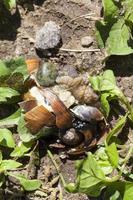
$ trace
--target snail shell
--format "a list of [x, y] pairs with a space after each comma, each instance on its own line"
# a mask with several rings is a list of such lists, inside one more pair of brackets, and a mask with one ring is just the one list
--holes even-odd
[[100, 121], [104, 119], [104, 117], [102, 113], [95, 107], [84, 105], [80, 105], [76, 106], [72, 109], [71, 110], [74, 114], [74, 115], [83, 121], [89, 121], [87, 122], [94, 121]]
[[80, 85], [82, 83], [83, 79], [83, 78], [79, 76], [80, 77], [73, 78], [69, 76], [60, 76], [62, 77], [57, 77], [56, 82], [59, 84], [63, 85], [68, 89], [73, 89]]
[[60, 136], [61, 140], [65, 145], [70, 146], [74, 146], [72, 147], [79, 145], [83, 140], [84, 139], [83, 134], [79, 133], [81, 132], [76, 132], [74, 128], [72, 128], [68, 130], [63, 132], [64, 131], [60, 132]]
[[28, 71], [30, 74], [38, 69], [40, 64], [40, 60], [38, 59], [32, 58], [34, 59], [29, 59], [24, 62], [26, 62]]
[[64, 87], [68, 90], [71, 91], [71, 92], [73, 95], [79, 102], [80, 103], [90, 104], [94, 103], [98, 100], [98, 96], [94, 92], [91, 87], [84, 82], [83, 77], [78, 77], [74, 78], [67, 76], [61, 76], [63, 77], [58, 77], [56, 80], [56, 82]]

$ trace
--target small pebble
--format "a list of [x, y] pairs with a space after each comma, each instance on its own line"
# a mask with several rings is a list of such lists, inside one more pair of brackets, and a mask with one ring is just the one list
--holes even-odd
[[39, 67], [37, 72], [36, 75], [37, 82], [42, 86], [49, 87], [47, 86], [51, 86], [55, 84], [55, 81], [57, 76], [57, 72], [56, 65], [52, 64], [54, 63], [48, 62], [46, 62]]
[[35, 47], [40, 50], [45, 50], [52, 49], [56, 48], [59, 44], [61, 40], [61, 36], [60, 29], [59, 24], [58, 26], [55, 22], [51, 21], [47, 21], [49, 22], [46, 22], [44, 26], [36, 32], [36, 36]]
[[86, 37], [82, 37], [81, 40], [81, 44], [83, 47], [87, 47], [91, 46], [93, 42], [93, 38], [90, 36], [84, 36]]

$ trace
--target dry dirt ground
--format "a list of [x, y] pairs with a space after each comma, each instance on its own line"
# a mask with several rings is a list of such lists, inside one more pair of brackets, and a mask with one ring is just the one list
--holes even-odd
[[[69, 73], [70, 68], [78, 73], [91, 74], [96, 74], [106, 68], [110, 68], [113, 69], [119, 85], [133, 103], [133, 56], [131, 55], [117, 58], [113, 57], [109, 59], [106, 63], [101, 63], [104, 56], [102, 52], [86, 52], [83, 50], [94, 49], [98, 49], [95, 37], [95, 20], [100, 16], [101, 10], [101, 0], [33, 0], [21, 0], [20, 6], [19, 4], [15, 12], [13, 9], [12, 14], [3, 10], [1, 14], [5, 17], [5, 23], [0, 25], [0, 58], [5, 59], [23, 55], [26, 58], [31, 58], [41, 56], [36, 53], [34, 46], [35, 34], [38, 29], [43, 26], [45, 22], [51, 20], [60, 25], [62, 38], [62, 46], [57, 54], [49, 59], [58, 64], [58, 70], [62, 73]], [[50, 175], [50, 180], [45, 180], [47, 182], [51, 181], [52, 178], [57, 176], [55, 168], [44, 152], [40, 159], [40, 167], [37, 168], [37, 176], [45, 179], [49, 179]], [[75, 161], [71, 160], [67, 160], [65, 163], [61, 163], [60, 167], [65, 179], [69, 182], [74, 180], [75, 174], [74, 165]], [[55, 190], [45, 197], [37, 193], [24, 194], [24, 196], [17, 197], [17, 195], [13, 196], [12, 200], [40, 200], [47, 199], [52, 200], [57, 199], [56, 196], [57, 191]], [[75, 194], [70, 194], [63, 190], [63, 200], [86, 200], [90, 198], [85, 195]], [[88, 48], [83, 48], [81, 44], [81, 38], [88, 35], [93, 37], [93, 44]], [[8, 194], [6, 197], [1, 194], [0, 200], [7, 200], [11, 198], [12, 194]], [[41, 59], [46, 60], [43, 56]], [[73, 48], [73, 52], [69, 51]], [[77, 52], [77, 50], [81, 50], [81, 52]], [[55, 189], [57, 184], [55, 182]], [[58, 160], [58, 156], [56, 155]]]

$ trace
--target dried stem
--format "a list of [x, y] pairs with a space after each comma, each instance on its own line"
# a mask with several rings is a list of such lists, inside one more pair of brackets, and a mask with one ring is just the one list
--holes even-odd
[[60, 48], [60, 51], [73, 52], [100, 52], [102, 50], [98, 49], [70, 49], [64, 48]]
[[51, 150], [47, 150], [48, 155], [52, 161], [54, 165], [61, 180], [64, 187], [66, 186], [65, 180], [64, 179], [61, 173], [57, 163], [56, 162], [51, 152], [49, 151]]

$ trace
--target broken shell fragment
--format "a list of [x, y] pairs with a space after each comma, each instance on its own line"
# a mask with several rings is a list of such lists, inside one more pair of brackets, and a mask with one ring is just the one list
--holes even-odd
[[44, 107], [45, 106], [40, 105], [35, 107], [31, 110], [25, 113], [25, 119], [27, 123], [27, 127], [31, 130], [32, 133], [35, 133], [39, 131], [44, 125], [48, 126], [52, 126], [55, 125], [55, 116]]
[[36, 79], [37, 81], [40, 85], [41, 86], [47, 86], [45, 87], [51, 86], [55, 84], [55, 82], [57, 75], [57, 71], [56, 67], [53, 63], [49, 62], [45, 62], [44, 64], [39, 67], [36, 75]]
[[32, 58], [34, 59], [29, 59], [25, 61], [27, 65], [28, 72], [31, 74], [32, 73], [38, 69], [40, 64], [40, 60], [38, 59]]
[[79, 105], [77, 106], [76, 106], [72, 109], [71, 110], [75, 115], [77, 117], [83, 121], [86, 121], [91, 122], [92, 120], [95, 121], [100, 121], [104, 119], [104, 117], [102, 113], [95, 107], [84, 105]]
[[35, 100], [27, 100], [29, 101], [24, 101], [19, 103], [20, 108], [21, 108], [26, 112], [30, 111], [32, 109], [37, 106], [37, 101]]
[[39, 88], [35, 86], [33, 87], [28, 91], [30, 92], [25, 93], [23, 99], [25, 100], [23, 101], [36, 100], [38, 106], [39, 105], [43, 105], [47, 110], [52, 112], [53, 111], [50, 105], [44, 96], [43, 93], [40, 88]]
[[52, 86], [52, 91], [56, 94], [65, 105], [67, 108], [68, 108], [73, 105], [73, 104], [77, 102], [74, 97], [71, 93], [70, 91], [66, 90], [67, 89], [60, 87], [62, 86], [57, 85], [53, 87]]
[[56, 126], [59, 128], [70, 128], [72, 125], [72, 116], [70, 112], [60, 99], [51, 91], [48, 89], [44, 89], [43, 91], [42, 89], [42, 94], [50, 104], [52, 108], [54, 113], [56, 116]]

